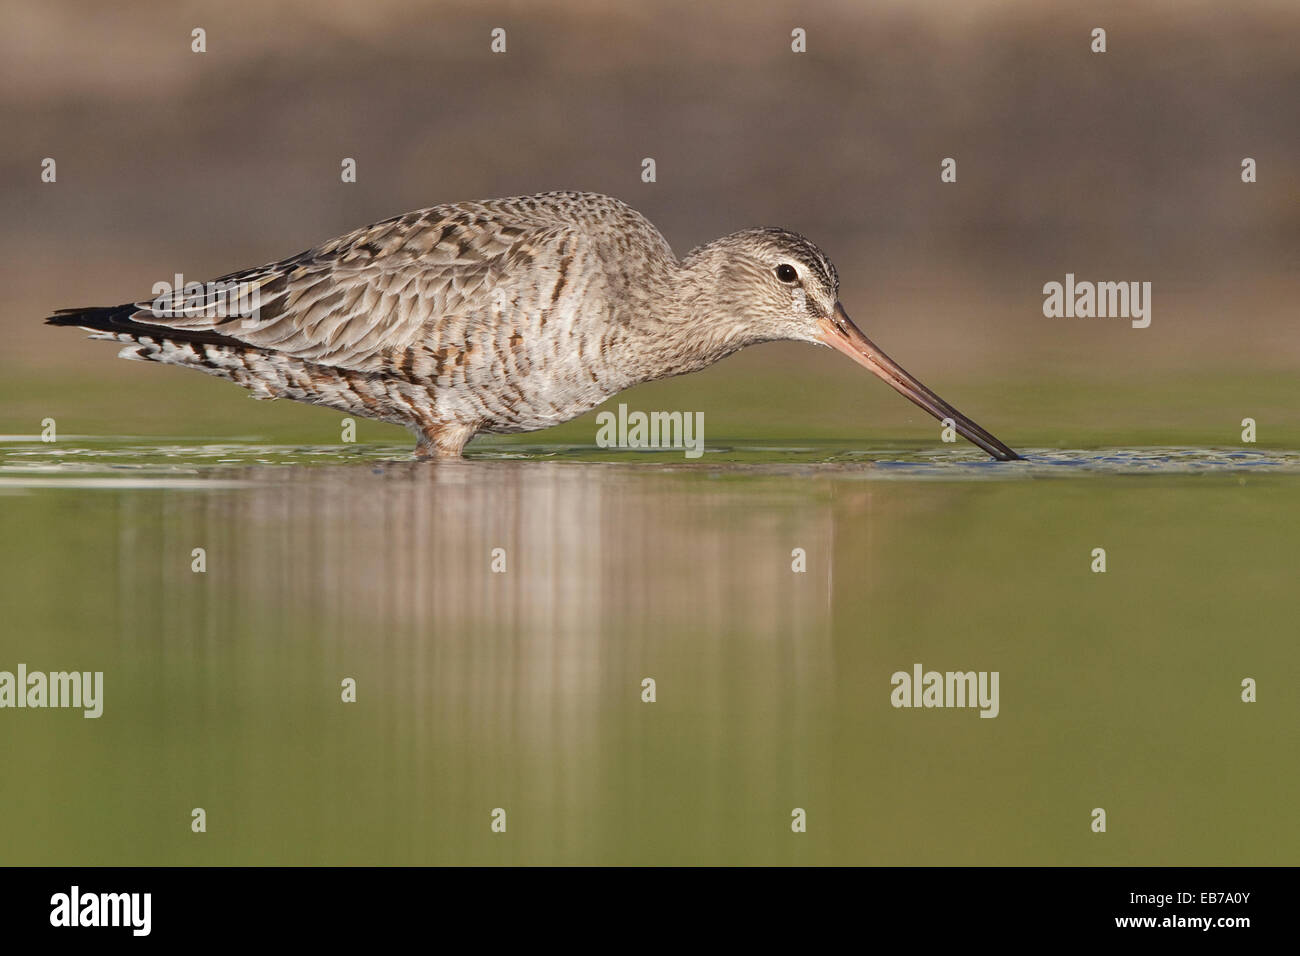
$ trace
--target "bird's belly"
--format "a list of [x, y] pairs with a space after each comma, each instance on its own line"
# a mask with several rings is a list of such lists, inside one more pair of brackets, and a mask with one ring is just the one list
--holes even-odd
[[487, 342], [469, 350], [463, 362], [433, 383], [434, 416], [441, 421], [476, 424], [479, 431], [499, 433], [532, 431], [559, 424], [586, 413], [627, 386], [625, 370], [605, 358], [611, 354], [608, 332], [585, 329], [581, 323], [555, 322], [549, 335], [537, 330], [494, 334]]
[[521, 380], [504, 382], [500, 388], [473, 385], [437, 393], [438, 418], [466, 422], [478, 422], [480, 431], [499, 433], [531, 431], [566, 422], [598, 406], [612, 394], [594, 383], [583, 384], [564, 374], [551, 375], [534, 373]]

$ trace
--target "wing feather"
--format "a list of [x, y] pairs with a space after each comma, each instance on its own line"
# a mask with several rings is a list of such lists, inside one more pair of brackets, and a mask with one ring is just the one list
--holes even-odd
[[[165, 299], [135, 303], [134, 320], [156, 326], [214, 332], [251, 345], [306, 360], [361, 371], [386, 368], [390, 357], [423, 342], [444, 343], [448, 333], [463, 340], [475, 331], [501, 319], [495, 302], [515, 300], [524, 286], [536, 280], [530, 265], [558, 245], [579, 240], [583, 233], [577, 221], [560, 219], [526, 200], [504, 200], [433, 207], [362, 228], [282, 261], [224, 276], [206, 285], [201, 294], [186, 296], [183, 291]], [[253, 316], [239, 315], [236, 302], [255, 306]], [[226, 290], [232, 288], [246, 292], [242, 299]]]

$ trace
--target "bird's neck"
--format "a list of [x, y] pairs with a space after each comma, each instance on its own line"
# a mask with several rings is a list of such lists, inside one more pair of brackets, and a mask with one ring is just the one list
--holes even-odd
[[654, 377], [659, 378], [702, 369], [756, 341], [749, 333], [751, 325], [745, 318], [746, 301], [730, 290], [725, 252], [719, 240], [693, 250], [683, 261], [669, 263], [656, 288], [661, 294], [634, 304], [632, 323], [640, 338], [652, 344], [650, 351], [657, 366]]

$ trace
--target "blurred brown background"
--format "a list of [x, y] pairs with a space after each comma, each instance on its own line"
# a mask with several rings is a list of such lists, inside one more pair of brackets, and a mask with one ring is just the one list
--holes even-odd
[[[177, 271], [198, 280], [288, 255], [370, 221], [440, 202], [572, 187], [612, 193], [647, 213], [678, 251], [749, 224], [781, 224], [811, 236], [838, 262], [847, 309], [876, 340], [933, 384], [1021, 377], [1045, 403], [1065, 379], [1090, 383], [1079, 393], [1055, 395], [1054, 420], [1094, 425], [1098, 388], [1121, 388], [1161, 369], [1187, 378], [1156, 391], [1156, 398], [1222, 376], [1291, 375], [1300, 365], [1300, 336], [1295, 335], [1300, 182], [1297, 176], [1300, 7], [1291, 2], [1058, 4], [1021, 2], [915, 3], [484, 2], [86, 3], [9, 2], [0, 43], [0, 94], [4, 349], [0, 374], [76, 372], [76, 381], [176, 384], [179, 415], [231, 386], [177, 370], [115, 363], [112, 348], [39, 323], [52, 308], [136, 300]], [[1069, 272], [1082, 279], [1152, 281], [1153, 326], [1140, 332], [1118, 319], [1044, 319], [1041, 286]], [[896, 397], [865, 388], [849, 363], [799, 345], [756, 348], [705, 374], [701, 388], [778, 369], [807, 370], [904, 416]], [[491, 28], [507, 29], [508, 53], [490, 53]], [[340, 183], [341, 158], [357, 159], [358, 183]], [[39, 181], [44, 156], [58, 160], [58, 184]], [[958, 182], [940, 183], [940, 160], [957, 159]], [[1090, 30], [1107, 29], [1108, 53], [1090, 52]], [[807, 29], [808, 53], [791, 53], [790, 30]], [[1242, 184], [1240, 162], [1256, 159], [1259, 182]], [[640, 182], [640, 161], [657, 160], [658, 182]], [[207, 53], [191, 53], [191, 29], [207, 30]]]

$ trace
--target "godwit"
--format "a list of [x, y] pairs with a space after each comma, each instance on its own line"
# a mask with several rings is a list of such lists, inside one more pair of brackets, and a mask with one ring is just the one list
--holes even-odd
[[[232, 380], [263, 400], [284, 397], [407, 426], [418, 436], [417, 455], [459, 456], [473, 434], [531, 431], [572, 419], [632, 385], [701, 369], [750, 344], [776, 340], [805, 341], [838, 349], [1000, 461], [1020, 458], [1013, 450], [938, 397], [884, 354], [851, 321], [838, 301], [838, 274], [827, 256], [801, 235], [778, 228], [750, 228], [704, 244], [679, 261], [659, 231], [641, 214], [608, 195], [553, 191], [532, 196], [434, 206], [367, 226], [293, 257], [148, 302], [58, 311], [47, 323], [86, 328], [96, 337], [126, 343], [120, 357], [187, 366]], [[232, 286], [257, 306], [249, 317], [232, 308]]]

